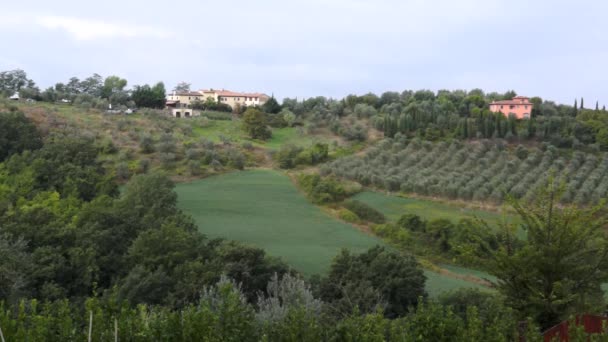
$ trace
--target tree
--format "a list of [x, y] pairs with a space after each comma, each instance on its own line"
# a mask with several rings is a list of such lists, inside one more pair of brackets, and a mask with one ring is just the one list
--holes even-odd
[[261, 109], [266, 113], [272, 114], [276, 114], [280, 112], [282, 108], [281, 107], [281, 106], [274, 97], [275, 96], [273, 96], [261, 106]]
[[242, 124], [242, 128], [251, 138], [264, 140], [269, 139], [272, 135], [272, 131], [268, 128], [265, 114], [261, 111], [257, 109], [253, 108], [248, 108], [243, 115]]
[[378, 307], [386, 305], [385, 312], [387, 317], [394, 317], [404, 315], [409, 307], [417, 304], [419, 298], [427, 296], [424, 287], [426, 278], [416, 259], [409, 255], [404, 255], [387, 250], [383, 247], [377, 246], [360, 255], [353, 255], [345, 249], [334, 259], [328, 276], [321, 281], [320, 288], [321, 298], [325, 301], [330, 303], [343, 314], [347, 314], [357, 307], [362, 312], [375, 312]]
[[0, 112], [0, 162], [1, 162], [13, 154], [21, 153], [22, 151], [39, 149], [42, 145], [42, 139], [36, 127], [30, 120], [26, 118], [24, 114], [19, 112]]
[[135, 86], [131, 96], [137, 107], [156, 108], [163, 108], [165, 105], [165, 97], [166, 99], [165, 87], [162, 82], [159, 82], [151, 88], [149, 85]]
[[186, 82], [180, 82], [174, 87], [173, 92], [182, 93], [186, 92], [190, 92], [190, 90], [191, 84]]
[[585, 99], [581, 98], [580, 108], [581, 110], [584, 109], [584, 100]]
[[546, 328], [566, 318], [571, 314], [586, 312], [594, 307], [599, 308], [603, 302], [603, 292], [600, 286], [608, 280], [608, 241], [603, 230], [608, 222], [608, 214], [603, 210], [604, 202], [594, 207], [581, 209], [573, 205], [567, 206], [558, 206], [558, 201], [564, 193], [564, 187], [549, 179], [544, 187], [537, 190], [534, 202], [525, 204], [510, 197], [509, 202], [521, 219], [523, 229], [527, 230], [527, 243], [519, 249], [513, 247], [512, 227], [504, 225], [505, 241], [495, 256], [495, 265], [491, 269], [497, 278], [495, 285], [505, 297], [508, 305], [519, 311], [523, 316], [533, 317], [542, 328]]
[[287, 108], [283, 108], [279, 114], [281, 115], [283, 119], [287, 122], [288, 126], [293, 126], [297, 118], [295, 114]]
[[123, 92], [123, 91], [127, 84], [127, 80], [121, 78], [117, 76], [108, 76], [104, 81], [101, 93], [101, 97], [108, 99], [117, 94]]
[[0, 72], [0, 95], [9, 96], [26, 88], [36, 88], [35, 84], [32, 80], [27, 78], [27, 73], [20, 69], [13, 70]]

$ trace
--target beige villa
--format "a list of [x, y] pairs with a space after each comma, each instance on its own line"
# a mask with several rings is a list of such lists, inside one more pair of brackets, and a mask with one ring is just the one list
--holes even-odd
[[262, 93], [247, 93], [235, 92], [223, 89], [221, 90], [209, 89], [205, 90], [186, 92], [173, 92], [166, 97], [166, 107], [171, 110], [172, 117], [182, 117], [199, 116], [200, 112], [192, 110], [192, 106], [193, 102], [198, 101], [204, 102], [211, 98], [218, 103], [224, 103], [234, 109], [240, 106], [261, 106], [271, 97]]

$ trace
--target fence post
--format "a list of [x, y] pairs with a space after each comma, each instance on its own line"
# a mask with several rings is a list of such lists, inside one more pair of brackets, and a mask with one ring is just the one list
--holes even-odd
[[92, 340], [92, 329], [93, 317], [93, 313], [91, 309], [90, 314], [89, 326], [88, 337], [88, 342], [91, 342]]
[[527, 341], [527, 337], [528, 323], [527, 321], [522, 321], [518, 322], [519, 342], [525, 342]]

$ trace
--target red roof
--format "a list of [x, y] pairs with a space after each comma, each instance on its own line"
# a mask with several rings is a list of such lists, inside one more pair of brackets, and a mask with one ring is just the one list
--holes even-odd
[[265, 94], [261, 93], [245, 93], [237, 92], [226, 90], [201, 90], [201, 92], [208, 93], [214, 93], [218, 95], [218, 96], [227, 97], [269, 97]]
[[169, 95], [178, 96], [202, 96], [202, 93], [200, 92], [194, 92], [190, 91], [192, 92], [175, 92]]
[[511, 100], [492, 101], [491, 105], [522, 105], [531, 104], [528, 97], [521, 96], [517, 96]]

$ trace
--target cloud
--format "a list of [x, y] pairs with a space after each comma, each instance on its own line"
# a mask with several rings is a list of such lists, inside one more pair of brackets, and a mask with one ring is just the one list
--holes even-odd
[[37, 14], [28, 14], [14, 13], [0, 15], [0, 19], [3, 23], [1, 26], [13, 29], [18, 28], [31, 30], [32, 26], [38, 28], [61, 31], [67, 34], [77, 41], [92, 41], [102, 39], [123, 39], [146, 38], [166, 39], [174, 36], [174, 33], [165, 29], [156, 27], [126, 23], [111, 22], [102, 20], [65, 16]]

